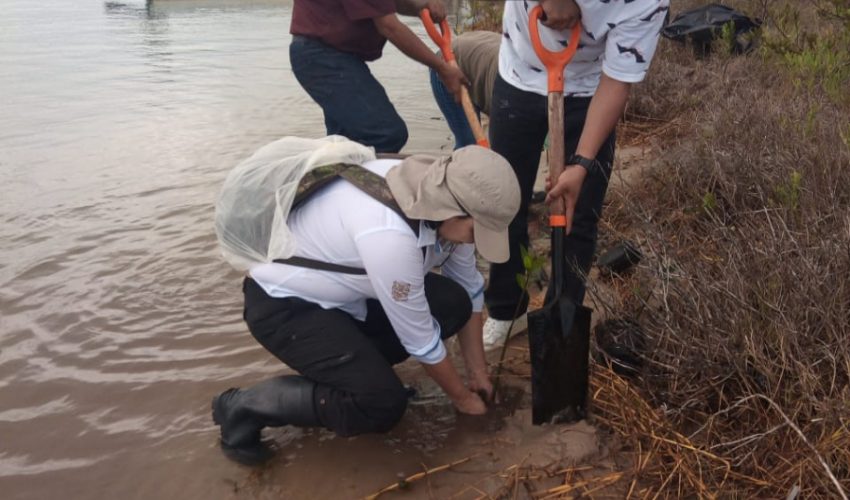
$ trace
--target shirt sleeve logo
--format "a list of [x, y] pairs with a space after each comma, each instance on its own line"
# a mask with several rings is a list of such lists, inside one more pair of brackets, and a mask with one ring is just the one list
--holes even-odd
[[397, 302], [407, 302], [410, 292], [411, 284], [409, 283], [394, 281], [392, 287], [392, 298]]

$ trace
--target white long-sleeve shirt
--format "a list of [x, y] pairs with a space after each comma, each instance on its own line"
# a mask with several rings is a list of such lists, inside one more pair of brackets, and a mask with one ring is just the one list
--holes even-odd
[[[643, 80], [655, 52], [663, 22], [669, 8], [669, 0], [575, 0], [581, 12], [581, 23], [576, 27], [582, 30], [577, 51], [564, 72], [565, 96], [591, 96], [595, 93], [602, 73], [621, 82], [635, 83]], [[532, 48], [528, 26], [530, 11], [540, 3], [532, 0], [506, 1], [503, 18], [503, 37], [499, 55], [499, 74], [507, 82], [519, 89], [544, 95], [548, 93], [547, 70]], [[554, 30], [540, 24], [539, 31], [542, 44], [551, 51], [559, 51], [569, 44], [570, 30]]]
[[[318, 192], [289, 216], [288, 226], [299, 244], [295, 255], [337, 264], [366, 269], [367, 275], [355, 275], [273, 263], [262, 264], [249, 269], [250, 276], [272, 297], [297, 297], [317, 304], [326, 309], [337, 308], [362, 321], [366, 316], [366, 298], [378, 299], [403, 346], [412, 357], [427, 364], [439, 363], [447, 353], [440, 337], [440, 326], [432, 316], [424, 292], [424, 277], [434, 266], [441, 266], [442, 274], [458, 282], [468, 293], [472, 301], [473, 311], [481, 311], [483, 304], [483, 277], [477, 269], [473, 244], [440, 244], [435, 231], [421, 224], [418, 238], [407, 223], [395, 212], [348, 182], [340, 180]], [[376, 160], [365, 163], [364, 167], [382, 176], [400, 160]], [[422, 248], [427, 248], [424, 258]]]

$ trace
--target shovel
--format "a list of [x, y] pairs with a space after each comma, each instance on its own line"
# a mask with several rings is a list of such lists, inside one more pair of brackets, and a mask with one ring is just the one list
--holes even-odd
[[[420, 11], [420, 17], [427, 32], [431, 39], [440, 49], [444, 60], [452, 66], [457, 67], [456, 60], [451, 45], [451, 30], [446, 19], [441, 20], [439, 32], [431, 17], [430, 12], [427, 8]], [[468, 90], [462, 86], [461, 91], [461, 102], [464, 113], [478, 145], [484, 147], [489, 148], [489, 142], [483, 130], [474, 107], [469, 96]]]
[[[532, 373], [532, 424], [572, 422], [585, 418], [588, 387], [588, 363], [590, 324], [590, 310], [575, 303], [564, 294], [565, 268], [564, 243], [567, 221], [563, 200], [558, 199], [550, 205], [551, 249], [552, 266], [551, 279], [542, 308], [528, 313], [528, 326]], [[577, 50], [580, 33], [580, 27], [573, 28], [568, 46], [559, 52], [552, 52], [545, 48], [540, 41], [538, 22], [543, 10], [538, 5], [530, 12], [529, 23], [530, 36], [534, 50], [546, 67], [548, 75], [548, 118], [550, 145], [548, 155], [550, 183], [554, 186], [563, 169], [565, 160], [563, 103], [564, 69]]]

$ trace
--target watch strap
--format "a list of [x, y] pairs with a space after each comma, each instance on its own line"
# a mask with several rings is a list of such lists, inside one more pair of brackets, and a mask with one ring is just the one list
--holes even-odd
[[586, 169], [588, 172], [592, 172], [595, 168], [597, 161], [596, 159], [590, 159], [577, 154], [573, 154], [568, 157], [567, 161], [567, 165], [579, 165]]

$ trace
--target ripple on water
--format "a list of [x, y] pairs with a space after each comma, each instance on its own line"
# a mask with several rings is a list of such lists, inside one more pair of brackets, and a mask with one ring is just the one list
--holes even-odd
[[62, 398], [42, 404], [37, 406], [21, 408], [11, 408], [0, 411], [0, 422], [17, 422], [26, 421], [44, 416], [62, 413], [70, 411], [73, 407], [68, 396], [63, 396]]
[[37, 462], [30, 461], [29, 457], [17, 455], [9, 455], [5, 453], [0, 453], [0, 477], [36, 475], [54, 471], [62, 471], [72, 469], [78, 469], [92, 466], [102, 461], [106, 457], [100, 458], [55, 459], [53, 459]]
[[[27, 477], [12, 488], [36, 498], [65, 498], [94, 484], [101, 498], [151, 498], [137, 489], [139, 477], [127, 478], [128, 462], [149, 473], [151, 493], [164, 497], [221, 498], [220, 476], [234, 474], [214, 451], [216, 435], [209, 419], [209, 397], [227, 387], [246, 385], [282, 371], [284, 367], [252, 339], [241, 319], [241, 277], [219, 258], [213, 229], [214, 201], [228, 170], [261, 146], [284, 135], [320, 136], [325, 130], [321, 111], [291, 76], [287, 60], [290, 0], [223, 0], [98, 2], [6, 0], [0, 20], [0, 88], [4, 97], [0, 144], [0, 466], [0, 477]], [[411, 128], [411, 151], [437, 150], [447, 132], [443, 123], [417, 118], [436, 115], [425, 69], [391, 49], [372, 67]], [[414, 416], [414, 423], [439, 436], [440, 429]], [[448, 423], [449, 413], [429, 415], [429, 422]], [[190, 476], [198, 480], [188, 490], [182, 478]]]

